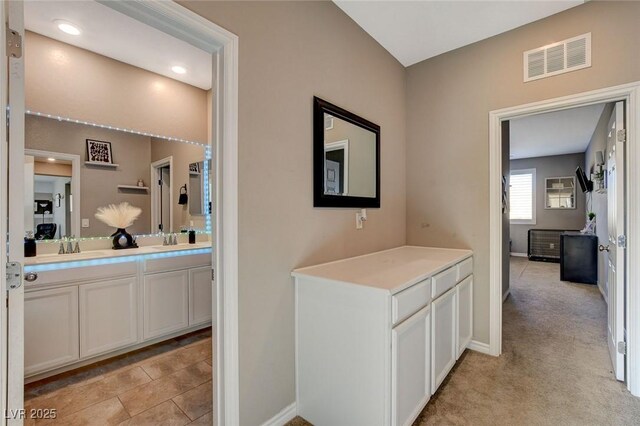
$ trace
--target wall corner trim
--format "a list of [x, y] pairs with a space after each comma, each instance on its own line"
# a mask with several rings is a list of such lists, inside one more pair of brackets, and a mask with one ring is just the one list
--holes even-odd
[[486, 343], [481, 342], [474, 340], [472, 340], [469, 344], [467, 348], [474, 351], [489, 355], [495, 356], [497, 356], [491, 353], [490, 345]]
[[295, 418], [297, 414], [296, 402], [294, 402], [289, 405], [283, 409], [273, 417], [261, 425], [263, 426], [284, 426], [288, 422]]

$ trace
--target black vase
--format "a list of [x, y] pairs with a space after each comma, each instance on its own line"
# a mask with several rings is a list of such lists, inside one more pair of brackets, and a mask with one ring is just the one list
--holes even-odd
[[112, 234], [113, 240], [113, 244], [112, 248], [115, 250], [122, 249], [136, 248], [138, 247], [132, 236], [123, 228], [118, 228], [116, 232]]

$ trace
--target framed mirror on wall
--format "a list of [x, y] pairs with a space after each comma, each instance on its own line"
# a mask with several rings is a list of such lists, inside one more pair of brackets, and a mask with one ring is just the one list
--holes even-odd
[[380, 126], [350, 112], [317, 97], [314, 97], [313, 174], [314, 207], [375, 208], [380, 208]]

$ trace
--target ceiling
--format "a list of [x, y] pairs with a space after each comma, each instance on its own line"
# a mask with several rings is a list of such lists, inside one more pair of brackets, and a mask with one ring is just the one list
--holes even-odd
[[585, 152], [604, 109], [605, 104], [597, 104], [588, 106], [541, 114], [534, 115], [510, 121], [510, 159], [516, 159], [568, 154]]
[[369, 1], [333, 0], [340, 8], [406, 67], [435, 56], [496, 35], [584, 3], [584, 0], [565, 0], [543, 1], [518, 0], [506, 1], [487, 1], [481, 0], [467, 1]]
[[[206, 90], [211, 89], [212, 71], [212, 62], [209, 54], [185, 42], [94, 1], [45, 1], [27, 0], [24, 4], [26, 29], [46, 36], [99, 54]], [[58, 29], [55, 20], [68, 21], [81, 29], [81, 34], [77, 36], [68, 35]], [[175, 74], [170, 68], [177, 65], [188, 69], [184, 75]]]

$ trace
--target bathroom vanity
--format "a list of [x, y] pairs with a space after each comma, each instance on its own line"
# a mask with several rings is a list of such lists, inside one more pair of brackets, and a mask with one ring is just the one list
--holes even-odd
[[438, 388], [471, 340], [473, 331], [473, 268], [472, 251], [464, 250], [404, 246], [389, 250], [315, 266], [294, 270], [296, 306], [296, 372], [297, 414], [316, 425], [410, 425], [415, 419]]
[[38, 273], [34, 282], [25, 282], [25, 374], [28, 382], [146, 346], [182, 334], [211, 326], [212, 320], [212, 301], [211, 244], [206, 242], [195, 244], [181, 244], [174, 246], [151, 246], [125, 250], [98, 250], [66, 255], [43, 255], [26, 259], [25, 271]]

